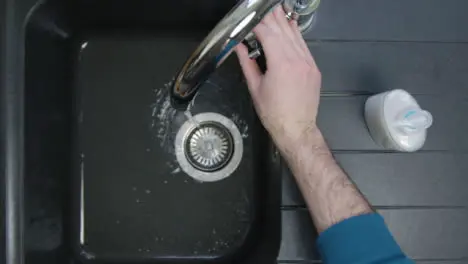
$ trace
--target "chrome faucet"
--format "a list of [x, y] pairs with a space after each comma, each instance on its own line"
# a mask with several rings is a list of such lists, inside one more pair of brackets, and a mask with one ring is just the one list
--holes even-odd
[[[235, 46], [247, 39], [249, 43], [255, 42], [255, 36], [251, 33], [253, 29], [273, 7], [282, 2], [288, 19], [294, 19], [298, 20], [300, 29], [304, 31], [310, 26], [314, 12], [317, 7], [320, 0], [242, 0], [223, 18], [192, 54], [183, 66], [181, 70], [178, 74], [172, 86], [172, 96], [177, 99], [185, 101], [191, 99], [196, 92], [200, 84], [207, 80], [210, 74], [223, 63], [226, 58], [231, 54]], [[253, 57], [260, 55], [260, 51], [257, 49], [250, 55]]]

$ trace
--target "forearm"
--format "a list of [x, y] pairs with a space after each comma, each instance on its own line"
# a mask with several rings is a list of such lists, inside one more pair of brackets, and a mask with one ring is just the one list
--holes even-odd
[[299, 142], [283, 148], [283, 154], [295, 176], [296, 180], [308, 206], [317, 229], [320, 233], [335, 224], [351, 217], [372, 212], [371, 206], [336, 162], [325, 142], [321, 133], [318, 128], [314, 127], [303, 133]]
[[335, 161], [315, 123], [320, 99], [321, 74], [295, 22], [288, 23], [283, 9], [280, 5], [266, 16], [264, 20], [253, 30], [265, 51], [267, 71], [263, 74], [258, 64], [248, 56], [248, 49], [243, 45], [237, 45], [237, 51], [242, 68], [259, 117], [287, 161], [303, 194], [316, 227], [320, 234], [317, 245], [325, 264], [357, 263], [361, 264], [374, 263], [407, 263], [406, 258], [392, 237], [381, 216], [373, 212], [370, 205]]
[[381, 216], [373, 212], [371, 206], [345, 173], [337, 164], [318, 129], [314, 126], [301, 136], [300, 143], [290, 144], [282, 144], [283, 155], [288, 162], [307, 204], [316, 227], [320, 234], [317, 244], [324, 262], [328, 264], [355, 263], [365, 264], [370, 263], [406, 264], [414, 263], [407, 258], [393, 238]]

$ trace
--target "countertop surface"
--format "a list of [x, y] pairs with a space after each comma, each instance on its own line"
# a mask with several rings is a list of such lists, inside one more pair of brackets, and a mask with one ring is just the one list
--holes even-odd
[[[318, 122], [330, 147], [339, 163], [379, 212], [383, 215], [395, 237], [405, 252], [419, 263], [463, 264], [468, 262], [468, 208], [468, 166], [467, 159], [468, 139], [465, 135], [468, 124], [468, 78], [468, 32], [465, 27], [468, 23], [468, 1], [462, 0], [351, 0], [323, 0], [318, 12], [315, 27], [305, 37], [323, 75], [322, 96]], [[364, 103], [369, 95], [397, 88], [405, 89], [414, 95], [422, 107], [434, 114], [434, 126], [429, 130], [427, 142], [422, 151], [410, 154], [389, 152], [375, 144], [368, 133], [363, 116]], [[280, 263], [319, 262], [319, 257], [314, 246], [317, 236], [302, 198], [291, 174], [287, 171], [284, 176], [282, 209], [283, 221], [283, 238], [279, 259]]]

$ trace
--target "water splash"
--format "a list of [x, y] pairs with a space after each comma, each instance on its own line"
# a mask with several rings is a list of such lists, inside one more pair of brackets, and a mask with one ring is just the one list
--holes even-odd
[[[150, 129], [155, 139], [159, 144], [160, 147], [167, 153], [173, 155], [173, 160], [166, 162], [166, 164], [173, 172], [171, 173], [175, 174], [179, 172], [176, 169], [178, 165], [175, 155], [175, 148], [174, 143], [176, 135], [182, 124], [189, 120], [193, 123], [198, 126], [198, 124], [191, 114], [196, 101], [197, 95], [190, 101], [185, 110], [186, 111], [174, 108], [171, 103], [171, 98], [170, 89], [173, 83], [173, 81], [167, 83], [162, 87], [154, 89], [155, 98], [150, 107], [151, 111], [151, 116]], [[152, 151], [148, 147], [147, 152]]]
[[234, 114], [231, 115], [231, 119], [237, 126], [241, 134], [242, 138], [244, 138], [244, 139], [249, 137], [249, 127], [246, 121], [242, 119], [239, 115], [234, 113]]
[[172, 174], [177, 174], [181, 172], [181, 168], [179, 167], [175, 168], [171, 173]]
[[191, 123], [197, 127], [199, 127], [199, 124], [197, 120], [195, 119], [190, 111], [191, 110], [186, 110], [184, 113], [184, 114]]
[[176, 131], [173, 131], [172, 125], [175, 118], [178, 112], [171, 104], [171, 99], [169, 89], [173, 82], [168, 82], [170, 83], [165, 84], [163, 88], [157, 89], [154, 90], [155, 94], [155, 100], [151, 106], [151, 116], [152, 118], [150, 127], [155, 137], [159, 142], [160, 147], [166, 151], [170, 153], [174, 153], [173, 141], [172, 139]]

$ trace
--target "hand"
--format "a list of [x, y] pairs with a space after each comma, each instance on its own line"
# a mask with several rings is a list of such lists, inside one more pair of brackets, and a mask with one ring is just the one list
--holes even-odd
[[372, 208], [362, 195], [349, 179], [346, 174], [336, 163], [316, 125], [316, 120], [320, 97], [321, 75], [309, 50], [298, 29], [296, 22], [288, 22], [280, 5], [261, 22], [253, 31], [261, 43], [267, 60], [267, 72], [263, 75], [255, 61], [249, 59], [247, 48], [239, 44], [236, 49], [257, 112], [264, 125], [281, 151], [295, 177], [307, 204], [318, 232], [322, 232], [337, 223], [356, 215], [372, 213]]
[[281, 6], [277, 6], [274, 11], [267, 15], [264, 19], [253, 31], [262, 45], [266, 57], [267, 67], [266, 74], [262, 74], [255, 60], [251, 60], [248, 56], [248, 49], [242, 44], [238, 45], [236, 49], [256, 110], [263, 124], [281, 150], [291, 149], [301, 143], [301, 138], [312, 130], [316, 130], [316, 120], [319, 103], [321, 82], [321, 75], [295, 21], [288, 21]]

